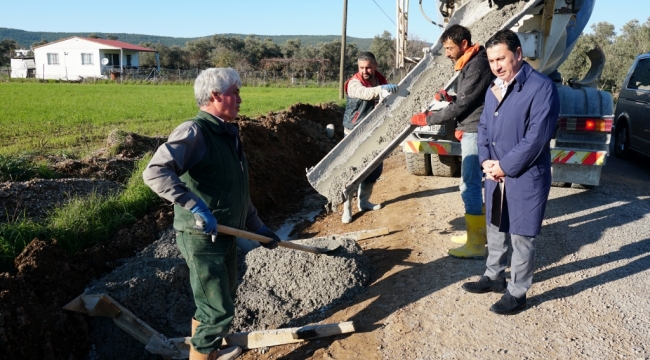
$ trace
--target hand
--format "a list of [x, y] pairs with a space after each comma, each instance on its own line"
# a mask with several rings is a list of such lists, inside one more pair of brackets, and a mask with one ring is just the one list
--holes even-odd
[[396, 93], [399, 89], [397, 85], [393, 84], [383, 84], [385, 85], [381, 85], [381, 89], [384, 90], [385, 90], [392, 94]]
[[[217, 234], [217, 221], [213, 214], [207, 206], [202, 200], [190, 210], [194, 215], [198, 226], [202, 226], [202, 229], [205, 234]], [[203, 223], [200, 225], [198, 223]]]
[[282, 241], [280, 239], [272, 230], [268, 229], [264, 224], [256, 233], [263, 236], [268, 237], [273, 239], [273, 241], [267, 243], [261, 242], [260, 241], [260, 245], [268, 249], [275, 249], [278, 245], [278, 243]]
[[505, 177], [505, 174], [501, 168], [498, 160], [487, 160], [482, 163], [483, 171], [486, 175], [487, 179], [499, 182]]
[[410, 124], [412, 125], [419, 126], [426, 126], [428, 125], [426, 121], [427, 112], [423, 112], [425, 113], [418, 113], [414, 115], [413, 116], [410, 120]]
[[448, 94], [446, 90], [442, 89], [439, 89], [434, 95], [434, 99], [437, 101], [443, 101], [452, 102], [453, 100], [453, 98]]

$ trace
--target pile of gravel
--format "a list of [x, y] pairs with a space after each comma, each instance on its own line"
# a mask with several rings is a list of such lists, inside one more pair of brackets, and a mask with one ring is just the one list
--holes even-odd
[[[348, 302], [371, 282], [372, 266], [354, 240], [331, 237], [300, 241], [304, 244], [324, 247], [328, 241], [338, 241], [342, 246], [328, 255], [319, 255], [282, 248], [271, 251], [260, 247], [245, 254], [238, 252], [239, 282], [236, 303], [236, 313], [230, 332], [261, 330], [305, 325], [325, 318], [325, 312], [335, 305]], [[92, 294], [105, 293], [109, 295], [156, 330], [169, 338], [190, 336], [190, 320], [195, 311], [189, 280], [189, 273], [186, 263], [176, 245], [173, 230], [168, 230], [156, 241], [136, 256], [129, 259], [110, 274], [92, 283], [86, 293]], [[93, 348], [90, 358], [95, 359], [133, 358], [150, 359], [156, 358], [145, 350], [143, 345], [115, 325], [110, 318], [90, 318], [89, 327]]]

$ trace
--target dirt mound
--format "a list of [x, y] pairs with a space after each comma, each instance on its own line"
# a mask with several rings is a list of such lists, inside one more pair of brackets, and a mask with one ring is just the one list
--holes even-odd
[[[125, 261], [119, 259], [129, 258], [156, 240], [161, 231], [170, 227], [172, 215], [172, 207], [162, 206], [151, 211], [132, 226], [120, 230], [108, 241], [94, 246], [69, 257], [52, 240], [32, 242], [15, 262], [17, 270], [16, 274], [0, 273], [0, 353], [7, 359], [79, 359], [88, 357], [90, 347], [86, 318], [59, 309], [83, 292], [84, 287], [93, 279], [109, 272]], [[300, 207], [308, 185], [305, 176], [305, 168], [315, 165], [342, 137], [341, 121], [342, 113], [340, 108], [332, 104], [316, 106], [298, 104], [286, 112], [271, 113], [258, 119], [241, 118], [237, 120], [242, 130], [242, 139], [251, 169], [251, 196], [264, 220], [273, 224], [273, 219], [279, 219]], [[134, 161], [145, 149], [126, 146], [113, 157], [108, 157], [109, 151], [104, 148], [91, 158], [83, 160], [60, 159], [54, 162], [57, 172], [76, 178], [102, 179], [118, 182], [124, 181], [133, 168]], [[19, 192], [6, 192], [1, 199], [7, 204], [19, 204], [22, 199], [32, 199], [36, 207], [50, 208], [61, 199], [57, 196], [43, 196], [39, 188], [30, 185]], [[335, 124], [338, 131], [333, 139], [326, 138], [324, 126], [330, 123]], [[13, 188], [18, 184], [2, 182], [1, 186]], [[157, 145], [152, 141], [146, 144], [152, 151]], [[83, 182], [84, 186], [101, 182], [95, 180]], [[58, 193], [66, 192], [64, 188], [58, 186]], [[70, 182], [66, 180], [51, 184], [65, 184]], [[52, 194], [57, 192], [57, 187], [53, 185]], [[30, 211], [29, 216], [36, 215]]]

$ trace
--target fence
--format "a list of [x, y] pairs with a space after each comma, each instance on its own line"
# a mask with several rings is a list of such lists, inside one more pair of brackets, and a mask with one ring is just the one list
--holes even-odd
[[[38, 72], [34, 81], [49, 80], [65, 82], [93, 82], [111, 80], [118, 82], [159, 83], [192, 83], [202, 69], [191, 69], [187, 70], [177, 69], [162, 69], [139, 67], [123, 67], [120, 72], [119, 68], [106, 68], [101, 76], [68, 75], [71, 77], [62, 77], [58, 73], [54, 76], [50, 76], [42, 71]], [[249, 86], [338, 86], [339, 72], [299, 71], [244, 70], [239, 72], [243, 84]], [[389, 82], [398, 83], [400, 79], [399, 72], [393, 71], [386, 75]], [[0, 78], [11, 78], [11, 67], [0, 67]], [[346, 74], [346, 79], [355, 74]]]

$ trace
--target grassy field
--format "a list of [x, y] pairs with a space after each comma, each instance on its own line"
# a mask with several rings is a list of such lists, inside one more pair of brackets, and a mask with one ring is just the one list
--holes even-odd
[[[166, 135], [182, 121], [195, 116], [197, 109], [193, 95], [193, 88], [189, 85], [130, 85], [106, 84], [26, 83], [1, 82], [2, 105], [0, 109], [0, 155], [35, 154], [57, 154], [75, 157], [101, 147], [109, 132], [115, 129], [135, 132], [144, 135]], [[338, 88], [286, 88], [244, 87], [241, 91], [243, 101], [240, 114], [253, 117], [273, 111], [282, 110], [297, 102], [308, 103], [336, 102], [343, 104], [338, 98]]]

